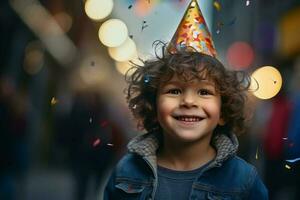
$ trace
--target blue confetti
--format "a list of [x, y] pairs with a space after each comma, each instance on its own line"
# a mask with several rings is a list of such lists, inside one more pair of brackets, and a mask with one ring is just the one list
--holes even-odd
[[300, 160], [300, 158], [295, 158], [297, 159], [285, 160], [288, 162], [293, 163]]
[[150, 78], [147, 74], [144, 78], [144, 82], [147, 83], [150, 81]]

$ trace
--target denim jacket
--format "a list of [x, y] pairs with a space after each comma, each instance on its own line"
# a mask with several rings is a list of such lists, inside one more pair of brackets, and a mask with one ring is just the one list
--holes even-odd
[[[233, 135], [230, 137], [223, 135], [216, 135], [212, 141], [213, 146], [217, 149], [217, 154], [214, 160], [196, 177], [191, 189], [189, 200], [241, 200], [239, 199], [263, 200], [268, 199], [268, 193], [266, 188], [259, 177], [255, 168], [240, 158], [235, 155], [238, 147], [238, 143], [237, 138]], [[120, 160], [112, 174], [106, 186], [104, 193], [104, 200], [154, 200], [156, 190], [158, 183], [156, 152], [159, 146], [159, 140], [156, 133], [149, 133], [147, 134], [138, 136], [129, 142], [128, 146], [128, 153]]]

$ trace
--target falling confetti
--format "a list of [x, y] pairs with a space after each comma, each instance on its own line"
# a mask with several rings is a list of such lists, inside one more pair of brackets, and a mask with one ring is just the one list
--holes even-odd
[[142, 27], [142, 31], [146, 28], [149, 26], [146, 24], [148, 22], [144, 21], [143, 22]]
[[300, 160], [300, 158], [296, 158], [296, 159], [285, 160], [288, 162], [292, 163], [296, 162]]
[[132, 106], [133, 109], [136, 109], [137, 107], [136, 103], [135, 105]]
[[51, 102], [51, 104], [52, 106], [58, 103], [58, 100], [54, 97], [52, 97]]
[[247, 0], [246, 2], [246, 6], [249, 6], [250, 4], [250, 0]]
[[224, 23], [220, 21], [221, 22], [217, 22], [217, 28], [218, 26], [216, 33], [219, 34], [221, 30], [222, 26], [224, 26]]
[[90, 117], [89, 122], [92, 123], [92, 118], [91, 119]]
[[133, 5], [129, 5], [128, 8], [129, 9], [131, 9]]
[[220, 11], [221, 10], [221, 6], [219, 2], [218, 1], [214, 1], [213, 6], [217, 9], [215, 10]]
[[289, 139], [285, 137], [281, 139], [286, 140]]
[[93, 147], [95, 147], [99, 145], [101, 141], [100, 140], [98, 137], [93, 143]]
[[144, 78], [144, 82], [147, 83], [150, 81], [150, 78], [147, 74]]
[[286, 164], [285, 167], [285, 168], [290, 169], [292, 168], [290, 166]]
[[258, 157], [258, 148], [257, 146], [255, 158], [257, 161]]
[[106, 144], [109, 146], [113, 146], [114, 145], [110, 143]]

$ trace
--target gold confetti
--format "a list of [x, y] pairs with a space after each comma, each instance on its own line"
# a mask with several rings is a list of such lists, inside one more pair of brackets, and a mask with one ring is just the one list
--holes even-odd
[[290, 166], [286, 164], [285, 167], [285, 168], [290, 169], [292, 168]]
[[214, 1], [213, 6], [217, 9], [215, 10], [220, 11], [221, 10], [221, 6], [219, 2], [218, 1]]
[[257, 161], [258, 157], [258, 148], [257, 146], [255, 158]]
[[58, 103], [58, 100], [54, 97], [52, 97], [51, 102], [51, 104], [52, 106]]

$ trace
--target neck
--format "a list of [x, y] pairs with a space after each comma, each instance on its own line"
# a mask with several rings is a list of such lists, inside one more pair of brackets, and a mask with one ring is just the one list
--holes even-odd
[[164, 137], [164, 142], [161, 148], [158, 153], [157, 158], [158, 164], [163, 167], [176, 170], [183, 170], [181, 171], [197, 169], [211, 160], [216, 156], [216, 152], [214, 148], [210, 144], [210, 137], [203, 140], [191, 143], [187, 142], [188, 143], [180, 143], [170, 140], [172, 139]]

